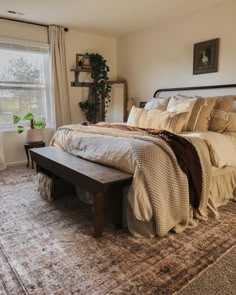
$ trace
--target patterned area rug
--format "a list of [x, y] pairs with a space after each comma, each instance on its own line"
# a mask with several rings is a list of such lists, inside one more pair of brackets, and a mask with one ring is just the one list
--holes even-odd
[[236, 243], [236, 203], [231, 202], [221, 209], [220, 220], [210, 219], [206, 223], [202, 222], [197, 228], [187, 230], [180, 234], [169, 234], [163, 238], [146, 239], [134, 238], [125, 230], [116, 231], [109, 225], [102, 238], [96, 239], [92, 238], [91, 209], [81, 204], [76, 197], [70, 196], [59, 199], [51, 204], [40, 198], [37, 188], [35, 172], [29, 169], [21, 168], [12, 168], [0, 173], [0, 198], [1, 202], [0, 213], [0, 294], [20, 295], [25, 294], [45, 295], [60, 294], [161, 294], [168, 295], [178, 291], [192, 280], [201, 272], [230, 250]]

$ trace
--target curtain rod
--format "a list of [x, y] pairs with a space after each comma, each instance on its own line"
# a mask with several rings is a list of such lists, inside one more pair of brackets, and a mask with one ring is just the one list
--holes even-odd
[[[17, 19], [2, 17], [0, 17], [0, 19], [11, 21], [13, 21], [23, 23], [34, 25], [40, 26], [43, 27], [47, 27], [47, 28], [50, 26], [42, 23], [38, 23], [22, 20]], [[66, 32], [68, 32], [69, 29], [65, 27], [64, 30]]]

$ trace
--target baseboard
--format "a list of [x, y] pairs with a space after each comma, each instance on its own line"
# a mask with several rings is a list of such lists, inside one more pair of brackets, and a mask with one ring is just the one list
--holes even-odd
[[7, 163], [7, 167], [12, 167], [26, 165], [27, 163], [27, 161], [17, 161], [19, 162], [15, 162]]

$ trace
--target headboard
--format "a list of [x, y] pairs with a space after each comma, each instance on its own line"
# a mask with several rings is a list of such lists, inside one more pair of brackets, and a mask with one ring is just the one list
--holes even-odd
[[[161, 92], [174, 92], [189, 91], [194, 90], [192, 91], [199, 90], [213, 90], [220, 89], [235, 88], [235, 93], [236, 91], [236, 84], [222, 84], [224, 85], [219, 85], [201, 86], [186, 87], [172, 88], [165, 88], [156, 90], [153, 97], [157, 99]], [[139, 105], [140, 108], [144, 108], [147, 101], [141, 101]], [[236, 105], [234, 105], [234, 110], [236, 113]]]
[[236, 84], [226, 84], [222, 85], [218, 85], [202, 86], [185, 87], [175, 88], [165, 88], [156, 90], [154, 94], [154, 98], [160, 96], [158, 95], [162, 92], [167, 92], [182, 91], [199, 90], [204, 90], [219, 89], [232, 88], [236, 88]]

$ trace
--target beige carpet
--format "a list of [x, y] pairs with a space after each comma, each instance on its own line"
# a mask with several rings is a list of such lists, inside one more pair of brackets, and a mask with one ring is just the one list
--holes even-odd
[[209, 219], [207, 223], [201, 223], [196, 229], [189, 229], [180, 234], [170, 234], [162, 238], [148, 239], [134, 239], [126, 230], [114, 231], [112, 227], [108, 226], [103, 237], [96, 240], [91, 236], [92, 230], [90, 208], [84, 206], [74, 197], [66, 197], [50, 204], [40, 198], [37, 189], [36, 178], [31, 169], [13, 168], [0, 173], [0, 270], [0, 294], [21, 294], [33, 294], [37, 295], [58, 294], [161, 294], [168, 295], [178, 291], [199, 275], [202, 271], [210, 266], [236, 245], [236, 203], [230, 203], [221, 209], [220, 220]]
[[216, 263], [211, 266], [196, 279], [184, 289], [177, 294], [180, 295], [200, 295], [198, 294], [205, 295], [217, 295], [215, 294], [224, 295], [236, 295], [236, 247], [235, 247], [224, 256]]

